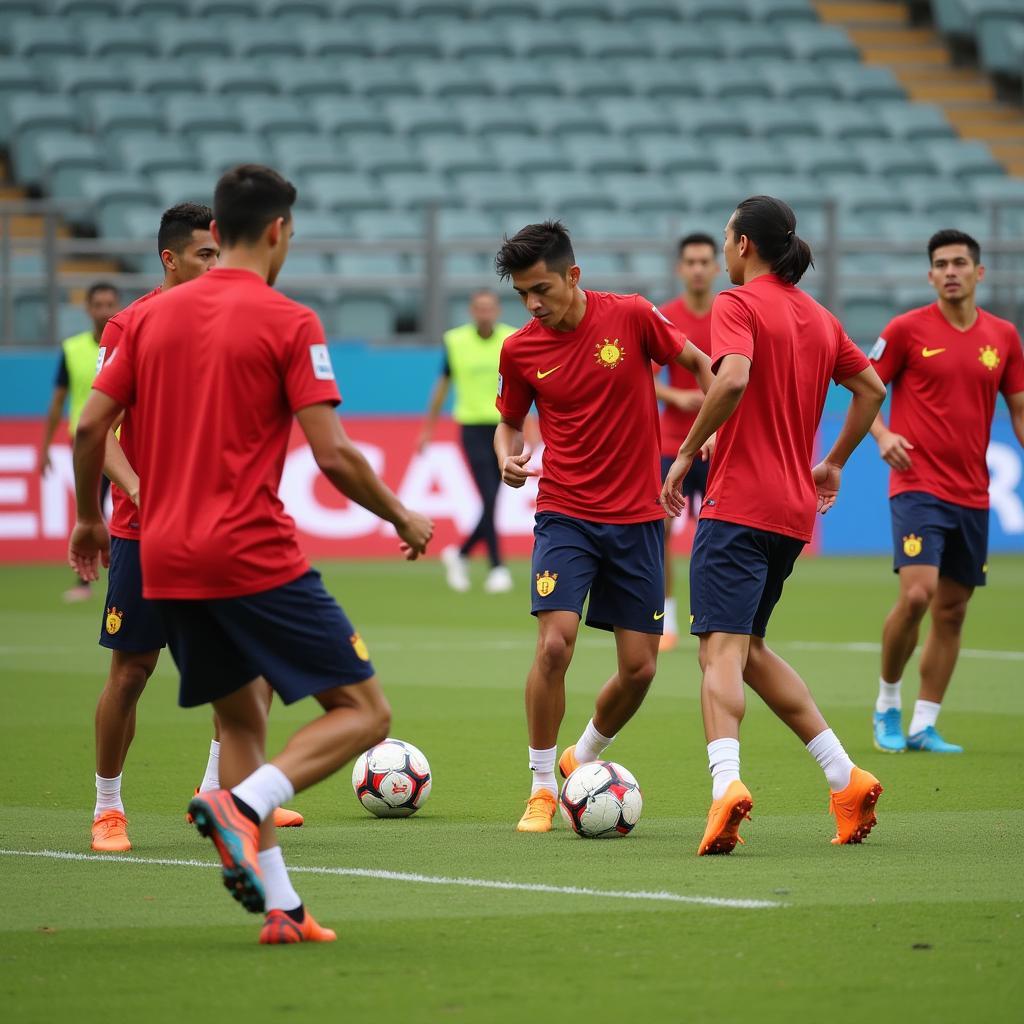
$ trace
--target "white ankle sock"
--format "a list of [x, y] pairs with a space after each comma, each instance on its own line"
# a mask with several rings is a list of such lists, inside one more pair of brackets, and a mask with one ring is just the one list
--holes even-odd
[[575, 748], [575, 757], [581, 764], [598, 760], [604, 751], [612, 742], [615, 737], [606, 737], [597, 730], [592, 718], [588, 723], [582, 735]]
[[261, 766], [241, 783], [231, 790], [232, 794], [255, 811], [261, 822], [267, 818], [274, 809], [292, 798], [295, 792], [291, 782], [283, 772], [272, 764], [267, 763]]
[[826, 729], [811, 740], [806, 746], [808, 751], [824, 772], [830, 789], [837, 792], [846, 788], [849, 784], [854, 765], [840, 742], [831, 729]]
[[263, 875], [265, 891], [265, 905], [267, 911], [277, 909], [288, 911], [297, 909], [302, 902], [292, 885], [284, 862], [282, 852], [279, 845], [269, 849], [260, 851], [258, 855], [259, 866]]
[[879, 691], [875, 708], [877, 712], [882, 713], [891, 709], [901, 710], [901, 680], [890, 684], [880, 677], [879, 684]]
[[677, 603], [675, 598], [666, 596], [664, 604], [664, 616], [663, 625], [665, 633], [674, 634], [678, 634], [677, 609]]
[[121, 784], [122, 778], [121, 774], [113, 778], [103, 778], [97, 774], [95, 778], [96, 792], [96, 801], [94, 811], [94, 819], [107, 810], [115, 810], [125, 812], [121, 798]]
[[529, 747], [529, 766], [533, 774], [532, 793], [536, 793], [539, 789], [548, 789], [557, 799], [558, 789], [554, 772], [557, 753], [557, 746], [543, 750]]
[[915, 735], [928, 727], [936, 724], [941, 707], [940, 703], [918, 700], [914, 704], [914, 710], [909, 730], [907, 735]]
[[731, 738], [722, 738], [711, 742], [707, 746], [709, 768], [713, 781], [713, 799], [720, 799], [724, 794], [731, 783], [740, 779], [740, 763], [739, 740]]
[[220, 788], [219, 779], [219, 761], [220, 743], [216, 740], [211, 740], [209, 756], [204, 777], [199, 788], [201, 793], [216, 790]]

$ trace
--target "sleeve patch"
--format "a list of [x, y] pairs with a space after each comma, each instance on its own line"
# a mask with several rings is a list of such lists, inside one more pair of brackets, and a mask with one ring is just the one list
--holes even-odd
[[874, 345], [870, 350], [868, 354], [868, 358], [873, 361], [877, 361], [882, 358], [887, 346], [887, 340], [883, 337], [879, 337], [876, 341]]
[[314, 377], [318, 380], [334, 380], [335, 376], [331, 362], [327, 344], [312, 344], [309, 349]]
[[98, 374], [103, 367], [105, 360], [107, 350], [106, 346], [101, 346], [98, 351], [97, 361], [95, 370], [95, 374]]
[[497, 395], [499, 398], [502, 397], [504, 386], [504, 382], [503, 375], [499, 372], [497, 376]]
[[674, 326], [672, 323], [656, 306], [652, 305], [651, 309], [653, 313], [657, 316], [664, 322], [670, 326]]

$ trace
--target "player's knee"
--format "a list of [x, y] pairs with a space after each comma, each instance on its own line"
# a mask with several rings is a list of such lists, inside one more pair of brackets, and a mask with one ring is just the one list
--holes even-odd
[[932, 611], [933, 622], [945, 631], [960, 634], [967, 614], [967, 601], [958, 601], [943, 604]]
[[927, 611], [934, 595], [934, 588], [920, 583], [914, 583], [907, 587], [903, 595], [903, 603], [908, 613], [917, 618], [922, 618]]
[[390, 704], [382, 696], [372, 709], [372, 724], [371, 728], [375, 736], [370, 743], [371, 747], [386, 740], [390, 733], [392, 718]]
[[650, 686], [655, 676], [657, 667], [656, 658], [652, 657], [639, 660], [625, 667], [623, 673], [625, 682], [633, 688], [641, 687], [646, 688]]
[[110, 679], [111, 686], [122, 700], [133, 702], [138, 699], [141, 695], [152, 672], [152, 668], [146, 662], [129, 660], [121, 663], [112, 668]]
[[571, 660], [573, 645], [563, 634], [555, 630], [549, 630], [542, 637], [538, 645], [538, 652], [537, 657], [540, 668], [546, 673], [553, 673], [564, 672], [568, 667]]

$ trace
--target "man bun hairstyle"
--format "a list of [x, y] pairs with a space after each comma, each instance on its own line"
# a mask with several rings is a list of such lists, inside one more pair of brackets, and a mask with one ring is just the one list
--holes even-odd
[[549, 220], [544, 222], [527, 225], [510, 238], [506, 235], [502, 246], [495, 258], [496, 271], [501, 280], [507, 280], [515, 273], [526, 270], [543, 260], [548, 270], [563, 274], [576, 263], [573, 248], [567, 229], [559, 220]]
[[756, 247], [761, 258], [769, 264], [773, 273], [789, 284], [797, 284], [813, 261], [812, 251], [807, 243], [796, 234], [796, 216], [791, 207], [783, 201], [774, 197], [758, 195], [746, 199], [738, 205], [733, 221], [733, 231], [736, 239], [745, 234]]
[[212, 209], [207, 205], [191, 202], [182, 202], [171, 207], [162, 214], [157, 239], [158, 253], [168, 250], [179, 254], [192, 240], [192, 232], [196, 230], [209, 230], [213, 215]]
[[966, 245], [975, 265], [979, 265], [981, 261], [981, 252], [980, 245], [975, 238], [964, 232], [956, 229], [941, 229], [932, 235], [928, 243], [929, 262], [931, 262], [935, 251], [939, 248], [951, 245]]
[[270, 167], [256, 164], [243, 164], [228, 170], [217, 182], [214, 195], [213, 211], [222, 243], [226, 246], [256, 242], [270, 223], [279, 218], [290, 220], [292, 207], [297, 197], [295, 186]]

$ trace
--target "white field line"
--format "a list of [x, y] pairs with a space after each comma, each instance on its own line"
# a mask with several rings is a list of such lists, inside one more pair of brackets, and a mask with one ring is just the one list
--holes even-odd
[[[735, 909], [766, 909], [783, 907], [788, 904], [775, 901], [684, 895], [666, 891], [617, 891], [592, 888], [457, 877], [432, 876], [413, 873], [361, 868], [290, 866], [288, 872], [318, 875], [354, 877], [419, 884], [605, 898], [610, 899], [677, 903]], [[114, 856], [50, 850], [39, 851], [0, 849], [0, 857], [32, 857], [66, 861], [199, 868], [219, 868], [218, 863], [193, 859], [147, 858], [119, 855]]]
[[[779, 642], [778, 647], [806, 651], [835, 651], [876, 654], [881, 651], [881, 644], [874, 642], [851, 642], [843, 643], [808, 641]], [[969, 659], [1011, 661], [1024, 661], [1024, 651], [998, 650], [962, 648], [959, 653], [960, 657]]]

